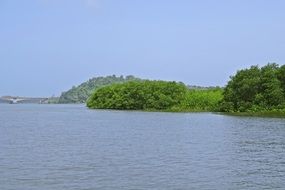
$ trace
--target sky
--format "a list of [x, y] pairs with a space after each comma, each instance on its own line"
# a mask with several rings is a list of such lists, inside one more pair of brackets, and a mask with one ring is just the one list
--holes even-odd
[[270, 62], [275, 62], [281, 65], [285, 63], [285, 0], [135, 0], [0, 0], [0, 96], [7, 95], [30, 96], [45, 96], [60, 95], [60, 93], [93, 77], [109, 75], [132, 75], [143, 78], [181, 81], [190, 85], [213, 86], [224, 86], [232, 75], [238, 70], [254, 65], [264, 65]]

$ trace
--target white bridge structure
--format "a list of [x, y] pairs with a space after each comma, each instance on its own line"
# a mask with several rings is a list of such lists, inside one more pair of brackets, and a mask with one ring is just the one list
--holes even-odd
[[21, 101], [26, 100], [24, 99], [17, 98], [13, 98], [11, 99], [7, 99], [10, 103], [15, 104], [20, 102]]
[[0, 103], [19, 104], [17, 103], [33, 103], [38, 104], [47, 103], [48, 99], [49, 98], [37, 98], [23, 97], [19, 97], [7, 96], [4, 96], [0, 97]]

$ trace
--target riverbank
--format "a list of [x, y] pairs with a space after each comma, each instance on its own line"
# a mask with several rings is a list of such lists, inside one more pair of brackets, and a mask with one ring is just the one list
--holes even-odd
[[[270, 111], [252, 112], [221, 112], [210, 110], [198, 110], [192, 109], [194, 110], [187, 109], [189, 110], [166, 110], [162, 112], [166, 112], [181, 113], [211, 113], [223, 115], [237, 116], [244, 117], [256, 117], [273, 118], [285, 118], [285, 110], [275, 111]], [[150, 111], [154, 111], [156, 110], [152, 110]], [[158, 109], [157, 111], [159, 111]]]
[[285, 118], [285, 113], [284, 111], [280, 112], [276, 111], [252, 112], [221, 112], [210, 110], [189, 109], [184, 110], [176, 109], [158, 110], [153, 109], [141, 110], [115, 109], [100, 109], [96, 108], [98, 109], [90, 109], [93, 110], [100, 110], [121, 111], [138, 112], [136, 111], [143, 112], [155, 112], [178, 113], [211, 113], [220, 115], [224, 115], [242, 117], [255, 117], [274, 118]]
[[216, 112], [219, 114], [224, 115], [237, 116], [244, 117], [242, 116], [252, 117], [256, 117], [273, 118], [285, 118], [285, 114], [284, 110], [282, 111], [271, 111], [255, 112]]

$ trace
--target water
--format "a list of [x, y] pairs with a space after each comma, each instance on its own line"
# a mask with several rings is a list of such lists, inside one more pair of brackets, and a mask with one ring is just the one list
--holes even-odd
[[229, 189], [237, 190], [242, 189], [285, 189], [285, 119], [277, 119], [223, 116], [207, 113], [159, 113], [87, 110], [83, 105], [10, 105], [0, 104], [0, 190], [91, 190], [95, 189], [106, 190], [136, 190], [145, 189], [149, 190]]

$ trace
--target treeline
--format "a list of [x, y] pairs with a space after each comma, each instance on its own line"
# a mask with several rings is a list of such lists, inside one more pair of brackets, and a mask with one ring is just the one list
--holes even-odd
[[256, 66], [251, 66], [250, 68], [237, 71], [235, 75], [231, 77], [225, 88], [201, 88], [191, 89], [182, 83], [161, 81], [140, 80], [110, 85], [97, 89], [90, 97], [87, 102], [88, 108], [109, 109], [134, 110], [153, 110], [176, 111], [212, 111], [238, 113], [265, 113], [285, 115], [285, 65], [281, 66], [272, 62], [262, 67]]
[[77, 86], [72, 87], [71, 89], [67, 91], [62, 93], [57, 103], [67, 104], [68, 103], [86, 103], [87, 100], [92, 94], [96, 89], [109, 85], [117, 83], [122, 83], [130, 81], [133, 81], [142, 80], [131, 75], [124, 77], [125, 76], [121, 76], [111, 75], [113, 76], [99, 77], [95, 77]]
[[220, 111], [229, 112], [253, 112], [280, 111], [284, 110], [285, 106], [285, 65], [279, 66], [278, 64], [272, 63], [267, 65], [263, 67], [253, 66], [247, 69], [240, 70], [233, 76], [231, 78], [224, 90], [223, 99], [219, 106]]
[[153, 110], [176, 111], [210, 111], [214, 110], [217, 106], [222, 97], [222, 90], [218, 88], [217, 89], [199, 90], [189, 90], [183, 83], [160, 81], [153, 81], [145, 80], [143, 81], [134, 81], [121, 84], [116, 84], [104, 87], [99, 89], [88, 99], [87, 104], [88, 108], [105, 109], [136, 110]]

